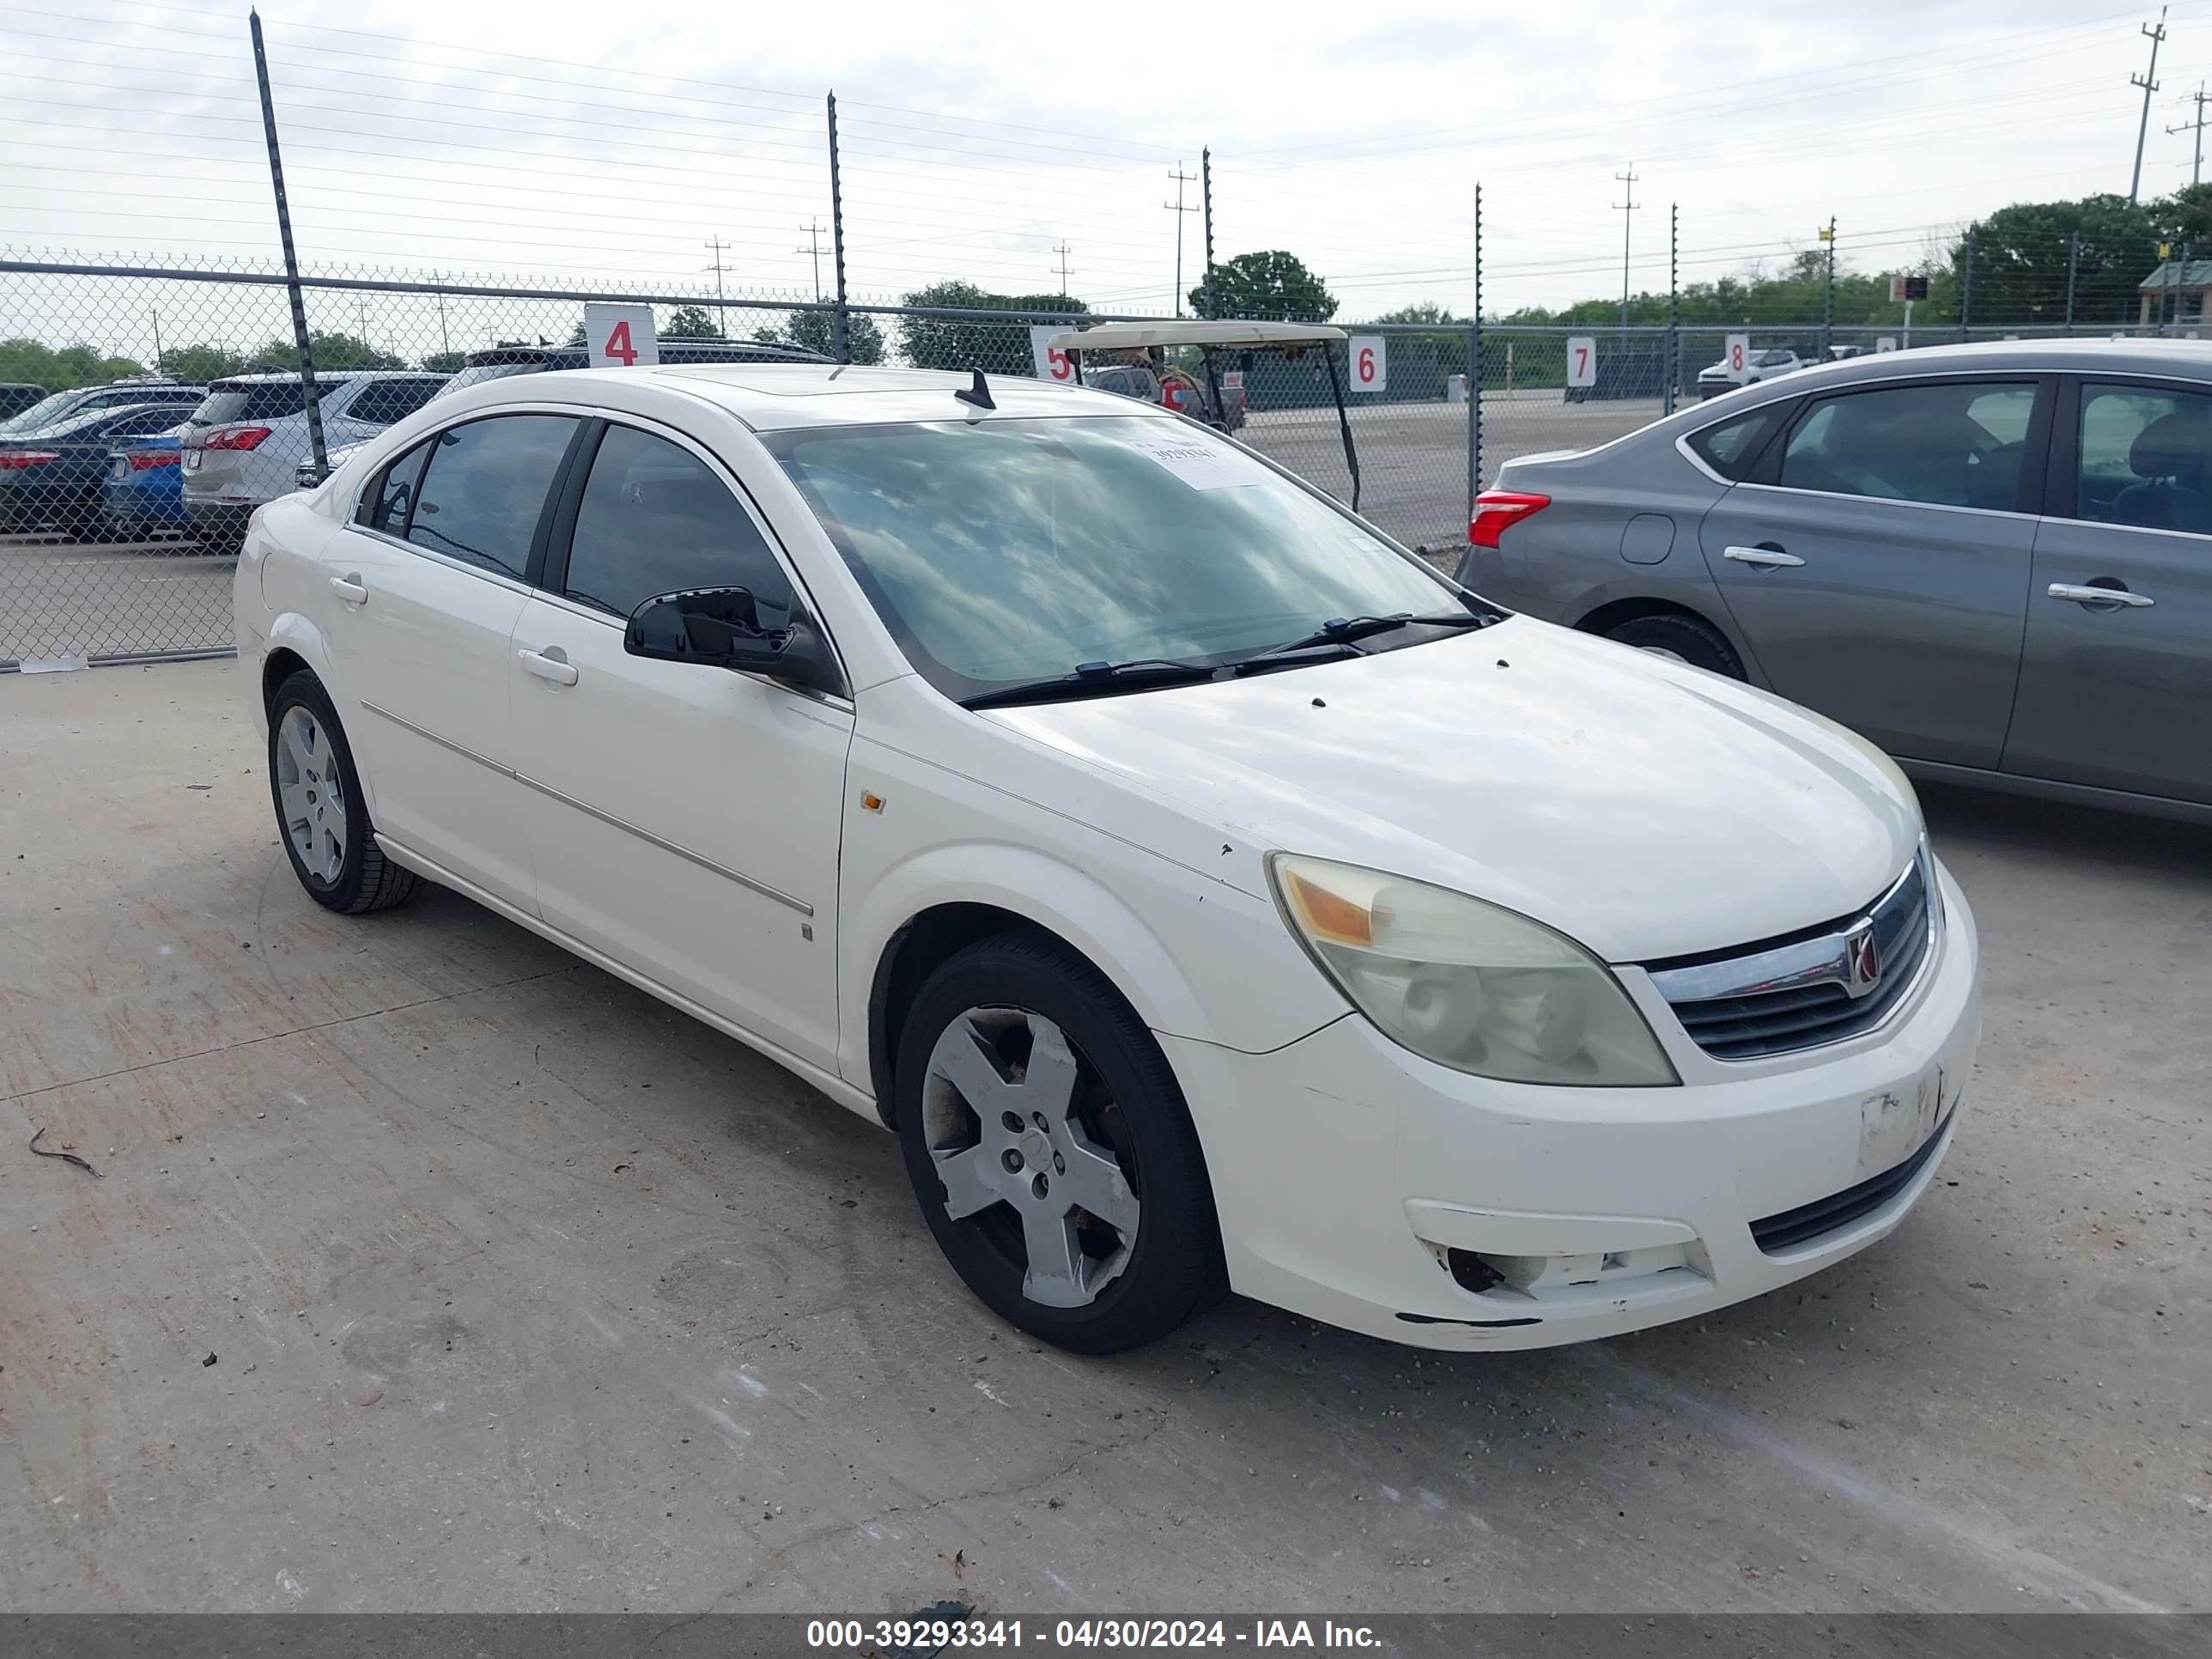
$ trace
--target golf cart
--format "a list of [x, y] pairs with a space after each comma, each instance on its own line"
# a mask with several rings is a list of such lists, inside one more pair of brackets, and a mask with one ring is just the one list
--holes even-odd
[[[1103, 323], [1060, 333], [1048, 342], [1051, 349], [1066, 353], [1079, 384], [1103, 384], [1103, 389], [1128, 392], [1123, 360], [1132, 353], [1161, 386], [1158, 401], [1227, 433], [1244, 422], [1241, 384], [1233, 402], [1224, 393], [1220, 356], [1273, 351], [1294, 362], [1312, 348], [1319, 347], [1337, 414], [1351, 484], [1351, 507], [1358, 510], [1361, 477], [1334, 347], [1347, 339], [1345, 331], [1328, 325], [1189, 319], [1154, 322]], [[1177, 380], [1189, 378], [1167, 364], [1166, 352], [1179, 348], [1196, 349], [1203, 364], [1204, 385], [1180, 387]], [[1102, 359], [1091, 366], [1097, 380], [1085, 380], [1085, 359]]]

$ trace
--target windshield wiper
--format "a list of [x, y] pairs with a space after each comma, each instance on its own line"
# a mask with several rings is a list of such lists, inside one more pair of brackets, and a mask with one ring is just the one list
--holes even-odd
[[1233, 665], [1239, 673], [1255, 665], [1269, 665], [1297, 654], [1329, 646], [1346, 645], [1376, 635], [1415, 626], [1427, 626], [1457, 629], [1480, 628], [1499, 619], [1489, 613], [1460, 611], [1449, 613], [1419, 615], [1411, 613], [1329, 619], [1309, 635], [1243, 658]]
[[1104, 694], [1111, 691], [1193, 683], [1213, 678], [1223, 671], [1218, 667], [1168, 659], [1146, 659], [1119, 662], [1100, 661], [1079, 664], [1069, 674], [1000, 686], [960, 700], [962, 707], [973, 710], [1000, 706], [1070, 699]]

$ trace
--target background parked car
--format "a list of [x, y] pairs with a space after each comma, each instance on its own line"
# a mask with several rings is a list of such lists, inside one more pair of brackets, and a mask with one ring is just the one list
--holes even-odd
[[0, 439], [58, 426], [80, 413], [161, 404], [186, 409], [199, 403], [206, 393], [205, 386], [155, 378], [123, 380], [52, 393], [0, 422]]
[[1735, 389], [1740, 384], [1754, 384], [1796, 371], [1807, 365], [1790, 348], [1768, 348], [1753, 350], [1747, 356], [1744, 378], [1740, 383], [1731, 377], [1726, 361], [1717, 362], [1698, 372], [1698, 388], [1701, 399], [1714, 397]]
[[1245, 423], [1247, 404], [1243, 386], [1223, 386], [1221, 410], [1217, 411], [1200, 377], [1171, 377], [1165, 381], [1152, 368], [1141, 363], [1109, 362], [1095, 365], [1086, 362], [1082, 372], [1085, 386], [1174, 409], [1227, 431], [1236, 431]]
[[111, 447], [118, 441], [149, 436], [175, 425], [178, 411], [173, 404], [131, 407], [98, 407], [80, 410], [49, 426], [0, 434], [0, 533], [22, 533], [54, 530], [75, 538], [90, 538], [104, 528], [102, 488], [109, 470]]
[[0, 383], [0, 420], [6, 420], [32, 407], [51, 395], [46, 387], [28, 383]]
[[[511, 345], [488, 348], [468, 355], [462, 367], [433, 396], [441, 397], [486, 381], [521, 374], [588, 368], [589, 354], [584, 346]], [[736, 362], [787, 362], [825, 363], [835, 360], [810, 349], [750, 341], [678, 337], [658, 339], [657, 354], [661, 363]], [[294, 488], [312, 489], [322, 481], [310, 453], [295, 467]], [[343, 444], [326, 441], [326, 467], [333, 471], [368, 434]]]
[[182, 422], [159, 434], [118, 444], [111, 449], [107, 474], [102, 483], [102, 510], [108, 535], [118, 539], [188, 532], [190, 526], [182, 499], [180, 471], [181, 441], [187, 427]]
[[1715, 410], [1691, 409], [1598, 450], [1508, 462], [1477, 506], [1461, 580], [1503, 604], [1759, 684], [1844, 723], [1918, 771], [2184, 817], [2212, 817], [2212, 343], [2071, 340], [1946, 346], [1816, 367]]
[[[181, 462], [185, 506], [195, 534], [210, 550], [229, 552], [239, 547], [252, 508], [294, 490], [295, 468], [313, 458], [302, 381], [297, 373], [274, 372], [232, 377], [215, 382], [190, 418]], [[450, 376], [415, 371], [357, 370], [317, 374], [318, 404], [328, 451], [347, 448], [414, 412], [446, 385]]]

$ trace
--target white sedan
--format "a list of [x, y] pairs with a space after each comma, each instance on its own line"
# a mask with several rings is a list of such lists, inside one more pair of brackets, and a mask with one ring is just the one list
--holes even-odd
[[1747, 686], [1490, 607], [1297, 479], [1217, 432], [1096, 391], [889, 369], [732, 365], [585, 371], [491, 383], [441, 399], [359, 448], [324, 485], [259, 510], [235, 575], [236, 639], [257, 690], [283, 842], [308, 895], [342, 913], [397, 904], [425, 879], [447, 885], [757, 1048], [899, 1135], [921, 1208], [953, 1268], [1001, 1316], [1067, 1348], [1106, 1352], [1163, 1335], [1229, 1288], [1372, 1335], [1454, 1350], [1554, 1345], [1704, 1314], [1833, 1264], [1892, 1231], [1929, 1184], [1955, 1131], [1979, 1033], [1975, 930], [1898, 770], [1863, 739]]

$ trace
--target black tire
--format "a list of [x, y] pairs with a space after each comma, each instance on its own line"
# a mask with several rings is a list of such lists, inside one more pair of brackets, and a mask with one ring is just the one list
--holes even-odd
[[[421, 882], [416, 873], [387, 859], [378, 847], [349, 747], [325, 689], [312, 672], [302, 669], [289, 676], [277, 688], [270, 703], [268, 757], [272, 803], [282, 840], [298, 880], [315, 902], [335, 912], [355, 915], [394, 907], [410, 900]], [[330, 761], [334, 763], [344, 817], [344, 852], [333, 877], [308, 866], [288, 823], [280, 775], [279, 743], [286, 714], [295, 708], [305, 710], [327, 740]]]
[[1629, 646], [1671, 655], [1692, 665], [1740, 681], [1747, 679], [1741, 660], [1725, 637], [1718, 630], [1698, 617], [1668, 611], [1636, 617], [1607, 629], [1606, 637]]
[[[1174, 1075], [1150, 1033], [1103, 975], [1067, 949], [1039, 936], [1012, 932], [968, 946], [939, 965], [915, 994], [899, 1036], [895, 1064], [894, 1115], [910, 1177], [932, 1232], [952, 1267], [978, 1298], [1010, 1323], [1056, 1346], [1086, 1354], [1106, 1354], [1139, 1346], [1165, 1335], [1225, 1294], [1227, 1285], [1212, 1193], [1197, 1136]], [[923, 1102], [932, 1055], [947, 1030], [976, 1010], [1019, 1011], [1057, 1024], [1078, 1062], [1084, 1133], [1097, 1150], [1111, 1152], [1139, 1205], [1137, 1224], [1118, 1271], [1085, 1306], [1048, 1306], [1024, 1294], [1025, 1253], [1020, 1220], [1009, 1202], [955, 1219], [933, 1153]], [[1086, 1252], [1098, 1241], [1097, 1223], [1076, 1224]]]

